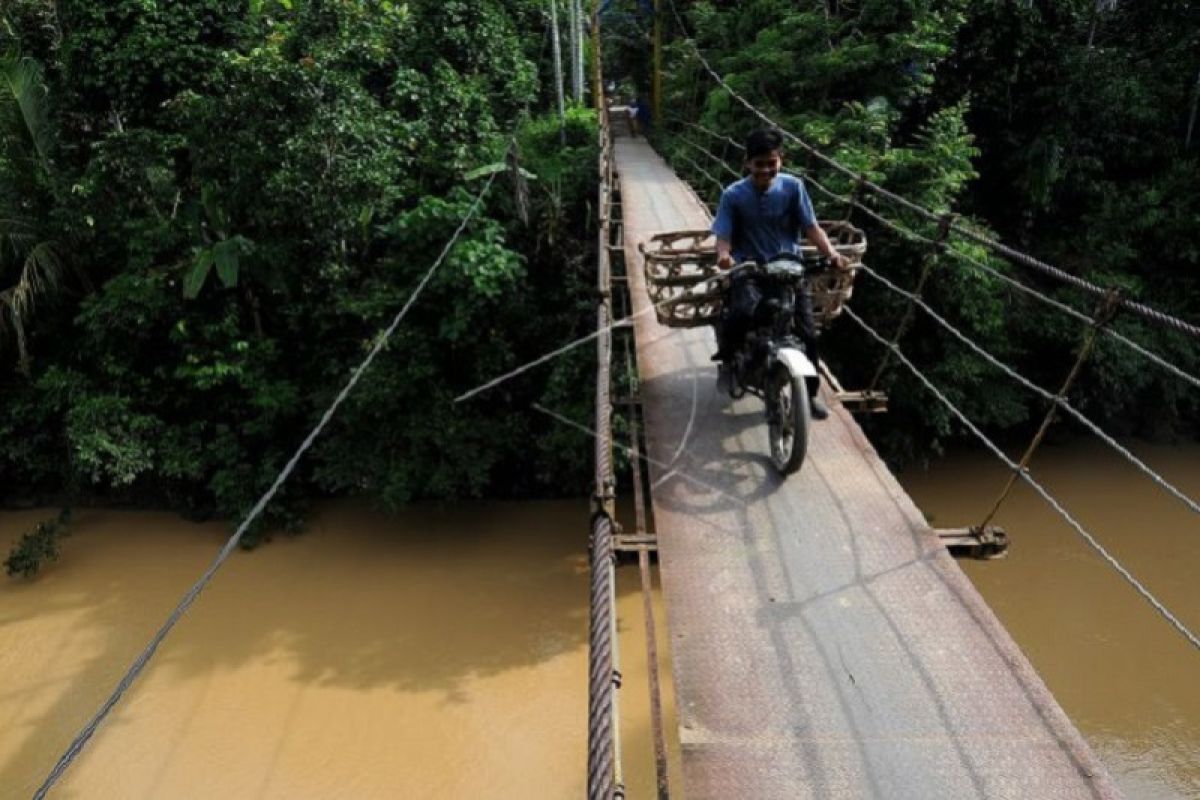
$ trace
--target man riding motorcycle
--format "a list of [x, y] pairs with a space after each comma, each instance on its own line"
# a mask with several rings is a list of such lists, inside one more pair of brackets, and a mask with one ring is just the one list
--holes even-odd
[[[810, 198], [801, 178], [781, 173], [783, 165], [783, 136], [777, 129], [759, 129], [750, 134], [745, 143], [747, 176], [724, 189], [711, 230], [716, 237], [717, 261], [719, 269], [728, 270], [738, 263], [753, 261], [763, 264], [778, 254], [785, 253], [799, 257], [801, 233], [835, 268], [844, 269], [849, 265], [847, 259], [836, 251], [817, 222]], [[732, 379], [730, 362], [739, 349], [764, 297], [763, 289], [752, 273], [740, 272], [733, 276], [717, 331], [719, 348], [712, 360], [721, 362], [718, 387], [728, 390]], [[809, 358], [815, 366], [819, 361], [817, 335], [810, 297], [803, 295], [797, 299], [797, 329]], [[814, 392], [810, 398], [812, 418], [820, 420], [828, 417], [828, 410]]]

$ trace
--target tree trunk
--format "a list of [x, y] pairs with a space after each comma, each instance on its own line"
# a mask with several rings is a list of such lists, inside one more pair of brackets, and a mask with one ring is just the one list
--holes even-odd
[[829, 0], [822, 0], [821, 4], [824, 14], [826, 22], [826, 42], [830, 51], [835, 50], [831, 32], [832, 26], [832, 21], [834, 13], [831, 9]]
[[1118, 0], [1097, 0], [1093, 6], [1091, 22], [1087, 45], [1088, 49], [1092, 49], [1094, 45], [1094, 41], [1101, 13], [1107, 12], [1115, 10], [1118, 4]]
[[551, 0], [550, 6], [551, 10], [551, 34], [554, 69], [554, 80], [557, 104], [563, 138], [565, 139], [565, 105], [561, 45], [559, 36], [558, 15], [557, 7], [559, 0]]
[[578, 33], [577, 34], [578, 47], [576, 55], [578, 68], [577, 73], [576, 100], [581, 103], [584, 101], [585, 85], [585, 60], [584, 55], [585, 29], [586, 17], [583, 6], [583, 0], [574, 0], [576, 7]]
[[1197, 77], [1193, 93], [1189, 121], [1185, 141], [1185, 149], [1190, 149], [1197, 116], [1197, 108], [1200, 103], [1200, 70], [1198, 70]]
[[567, 0], [568, 6], [569, 47], [571, 93], [573, 100], [578, 101], [577, 91], [578, 79], [578, 62], [577, 57], [579, 46], [578, 10], [576, 0]]

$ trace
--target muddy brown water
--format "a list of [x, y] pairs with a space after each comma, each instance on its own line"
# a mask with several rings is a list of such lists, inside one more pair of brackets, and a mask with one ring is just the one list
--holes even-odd
[[[255, 552], [236, 554], [180, 623], [126, 699], [116, 709], [53, 795], [62, 798], [459, 798], [583, 796], [586, 752], [587, 506], [581, 501], [414, 509], [389, 519], [348, 503], [326, 506], [300, 538], [280, 537]], [[999, 516], [1014, 541], [1004, 561], [962, 564], [1130, 798], [1200, 798], [1200, 657], [1029, 491], [1019, 489]], [[0, 797], [28, 797], [226, 538], [224, 525], [189, 525], [171, 514], [80, 511], [62, 560], [33, 582], [0, 580]], [[1033, 470], [1187, 625], [1200, 629], [1200, 523], [1187, 509], [1098, 447], [1079, 444], [1040, 452]], [[622, 567], [618, 581], [621, 629], [623, 747], [631, 799], [654, 796], [637, 567]], [[937, 527], [975, 523], [997, 494], [1005, 474], [986, 455], [956, 452], [927, 472], [907, 471], [900, 480]], [[1189, 494], [1200, 497], [1200, 448], [1135, 446], [1138, 453]], [[0, 513], [0, 548], [6, 548], [47, 512]], [[672, 749], [673, 788], [678, 789], [677, 747]]]
[[[1012, 537], [1010, 556], [998, 561], [960, 563], [1130, 799], [1200, 798], [1200, 654], [1182, 637], [1029, 488], [1019, 488], [1003, 507], [997, 519]], [[1077, 442], [1067, 446], [1041, 448], [1031, 466], [1033, 475], [1141, 582], [1194, 633], [1200, 630], [1200, 518], [1100, 443]], [[926, 472], [912, 470], [899, 475], [901, 482], [935, 527], [958, 527], [979, 523], [998, 495], [1008, 474], [990, 454], [953, 453]], [[1192, 498], [1200, 498], [1200, 447], [1126, 443], [1139, 457]]]
[[[233, 556], [164, 643], [154, 659], [53, 793], [54, 798], [563, 798], [584, 796], [586, 755], [588, 575], [584, 547], [589, 529], [586, 500], [410, 511], [389, 519], [346, 504], [324, 508], [305, 534]], [[193, 525], [167, 514], [81, 511], [61, 561], [33, 582], [0, 581], [0, 798], [29, 798], [79, 728], [84, 725], [229, 534], [222, 524]], [[621, 705], [630, 797], [652, 797], [654, 777], [645, 674], [639, 575], [634, 567], [621, 569], [618, 582], [622, 665], [631, 679]], [[5, 550], [46, 512], [0, 514], [0, 546]]]

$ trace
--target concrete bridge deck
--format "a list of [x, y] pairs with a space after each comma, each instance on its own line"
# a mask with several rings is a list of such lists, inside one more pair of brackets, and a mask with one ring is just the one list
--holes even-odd
[[[652, 501], [660, 543], [660, 567], [673, 655], [686, 798], [775, 798], [1080, 798], [1119, 796], [1112, 780], [1025, 658], [883, 464], [849, 414], [833, 403], [829, 420], [813, 424], [807, 461], [800, 472], [782, 481], [769, 464], [761, 403], [752, 397], [734, 404], [716, 394], [710, 330], [667, 330], [648, 313], [636, 320], [637, 353], [645, 410], [648, 456], [666, 467], [651, 467]], [[636, 312], [648, 306], [637, 245], [661, 231], [707, 227], [709, 213], [644, 141], [618, 138], [615, 151], [621, 184], [626, 256]]]

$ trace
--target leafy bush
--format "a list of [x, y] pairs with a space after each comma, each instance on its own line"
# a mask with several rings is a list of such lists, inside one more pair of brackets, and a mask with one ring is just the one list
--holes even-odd
[[38, 523], [33, 530], [23, 534], [4, 563], [7, 575], [11, 577], [19, 575], [24, 578], [32, 578], [38, 573], [47, 561], [56, 561], [60, 554], [60, 540], [69, 534], [69, 525], [71, 517], [70, 509], [64, 509], [57, 517]]

